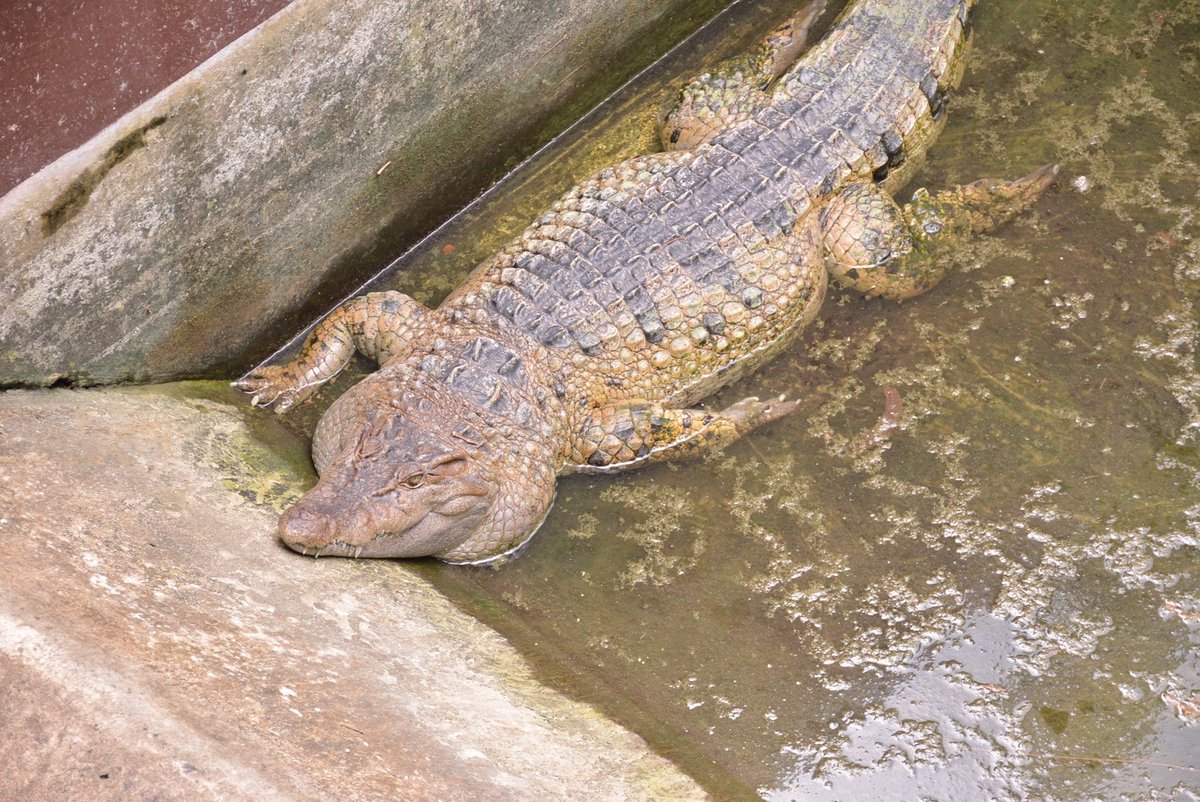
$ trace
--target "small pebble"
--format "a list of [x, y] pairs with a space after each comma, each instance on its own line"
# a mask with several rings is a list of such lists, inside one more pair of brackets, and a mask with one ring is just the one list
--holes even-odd
[[1092, 181], [1085, 175], [1078, 175], [1072, 180], [1071, 185], [1075, 191], [1082, 194], [1088, 192], [1092, 187]]

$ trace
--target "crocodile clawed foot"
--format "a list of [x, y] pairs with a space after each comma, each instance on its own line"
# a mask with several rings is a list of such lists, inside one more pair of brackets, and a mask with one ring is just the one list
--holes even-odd
[[232, 387], [252, 395], [251, 402], [253, 406], [265, 408], [273, 405], [276, 413], [281, 414], [286, 412], [313, 393], [314, 386], [298, 385], [287, 366], [266, 366], [254, 370], [240, 379], [231, 383]]
[[1027, 175], [1012, 181], [1002, 182], [995, 192], [1021, 209], [1027, 208], [1055, 182], [1059, 169], [1058, 165], [1053, 163], [1044, 165]]
[[785, 395], [781, 395], [774, 399], [763, 401], [754, 396], [748, 397], [732, 405], [721, 413], [732, 420], [740, 432], [747, 432], [769, 422], [776, 420], [793, 412], [799, 405], [799, 400], [788, 400]]
[[958, 196], [953, 202], [961, 207], [969, 216], [972, 233], [982, 233], [990, 231], [1032, 205], [1055, 181], [1060, 168], [1055, 164], [1047, 164], [1027, 175], [1012, 181], [983, 179], [958, 188]]

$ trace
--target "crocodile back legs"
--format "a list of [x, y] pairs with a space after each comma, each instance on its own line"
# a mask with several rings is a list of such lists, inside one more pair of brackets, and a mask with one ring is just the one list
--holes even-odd
[[990, 231], [1033, 204], [1053, 182], [1058, 168], [1050, 164], [1020, 179], [1009, 181], [985, 179], [933, 194], [921, 188], [915, 192], [912, 201], [901, 208], [883, 188], [869, 182], [852, 183], [825, 205], [819, 216], [831, 275], [841, 284], [870, 296], [901, 299], [917, 296], [937, 284], [952, 265], [951, 255], [969, 236]]

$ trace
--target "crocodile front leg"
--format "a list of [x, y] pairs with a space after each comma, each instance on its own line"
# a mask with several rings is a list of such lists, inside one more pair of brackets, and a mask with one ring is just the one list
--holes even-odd
[[971, 236], [990, 231], [1033, 204], [1053, 182], [1058, 168], [1050, 164], [1016, 181], [985, 179], [934, 194], [919, 188], [910, 203], [901, 208], [883, 189], [869, 182], [853, 183], [828, 202], [819, 214], [830, 274], [843, 285], [873, 296], [896, 300], [917, 296], [937, 284], [953, 263], [949, 255]]
[[607, 406], [597, 410], [583, 430], [560, 474], [575, 472], [590, 474], [620, 472], [654, 462], [695, 457], [706, 451], [717, 451], [748, 432], [793, 411], [799, 402], [780, 398], [770, 401], [761, 401], [755, 397], [746, 398], [719, 412], [696, 409], [670, 409], [651, 402], [639, 401]]
[[252, 405], [265, 407], [273, 405], [277, 413], [283, 413], [312, 395], [320, 386], [334, 377], [347, 365], [356, 350], [382, 365], [401, 350], [408, 341], [415, 321], [430, 310], [403, 293], [389, 291], [368, 294], [348, 300], [322, 320], [307, 339], [297, 359], [284, 365], [271, 365], [258, 368], [233, 383], [233, 387], [253, 395]]
[[825, 0], [815, 0], [770, 34], [751, 52], [725, 60], [712, 69], [688, 81], [681, 90], [676, 104], [663, 122], [660, 135], [664, 150], [687, 150], [706, 142], [721, 131], [749, 118], [757, 109], [768, 103], [767, 87], [787, 70], [805, 48], [812, 26], [825, 8]]

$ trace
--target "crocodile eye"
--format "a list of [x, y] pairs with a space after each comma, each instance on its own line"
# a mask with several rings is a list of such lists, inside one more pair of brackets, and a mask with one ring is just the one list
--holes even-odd
[[425, 471], [417, 471], [407, 475], [402, 479], [394, 477], [391, 481], [383, 487], [372, 492], [371, 495], [377, 497], [386, 496], [395, 492], [398, 488], [402, 487], [406, 489], [415, 489], [421, 487], [424, 483], [428, 475]]
[[400, 484], [404, 487], [410, 489], [415, 489], [423, 485], [426, 478], [427, 474], [423, 472], [417, 472], [401, 480]]

